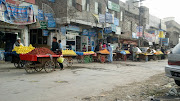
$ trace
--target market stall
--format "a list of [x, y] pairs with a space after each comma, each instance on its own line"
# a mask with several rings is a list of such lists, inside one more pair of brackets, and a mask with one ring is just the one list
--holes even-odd
[[102, 50], [101, 50], [96, 53], [93, 57], [94, 61], [100, 61], [101, 63], [105, 63], [107, 59], [107, 55], [109, 55], [111, 53], [106, 49]]
[[64, 64], [68, 65], [66, 66], [68, 67], [72, 67], [73, 63], [73, 57], [76, 57], [78, 55], [72, 50], [62, 50], [62, 54], [65, 59], [64, 60]]
[[140, 53], [136, 54], [137, 58], [139, 58], [139, 60], [143, 60], [142, 59], [146, 61], [146, 62], [150, 60], [150, 59], [154, 59], [154, 54], [150, 53]]
[[75, 53], [79, 56], [77, 56], [77, 61], [80, 63], [89, 63], [93, 61], [93, 55], [96, 53], [92, 51], [89, 52], [77, 52]]
[[121, 51], [116, 51], [114, 55], [114, 59], [116, 60], [120, 60], [120, 59], [124, 61], [128, 60], [127, 59], [127, 57], [130, 57], [128, 56], [132, 54], [127, 50], [119, 50]]
[[27, 73], [31, 73], [38, 72], [42, 71], [43, 69], [48, 73], [54, 71], [55, 67], [57, 63], [57, 58], [61, 56], [59, 55], [57, 55], [50, 50], [46, 48], [36, 48], [30, 52], [26, 54], [20, 54], [20, 59], [27, 62], [25, 64], [25, 69]]

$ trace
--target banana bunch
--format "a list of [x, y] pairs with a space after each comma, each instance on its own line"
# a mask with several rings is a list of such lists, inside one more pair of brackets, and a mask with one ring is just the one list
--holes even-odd
[[88, 52], [84, 52], [84, 54], [94, 54], [96, 52], [90, 51]]
[[62, 54], [65, 55], [74, 55], [72, 56], [77, 55], [73, 50], [62, 50]]
[[25, 54], [30, 52], [36, 48], [31, 45], [27, 46], [24, 46], [20, 45], [19, 47], [15, 46], [15, 48], [11, 51], [14, 51], [18, 54]]

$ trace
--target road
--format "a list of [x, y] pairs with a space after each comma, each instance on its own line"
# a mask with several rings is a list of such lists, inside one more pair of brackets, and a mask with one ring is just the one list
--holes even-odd
[[114, 89], [115, 87], [120, 86], [125, 86], [133, 83], [142, 82], [148, 80], [153, 76], [164, 73], [164, 66], [167, 65], [167, 60], [160, 60], [162, 61], [139, 62], [130, 62], [132, 61], [125, 62], [121, 62], [117, 61], [111, 64], [106, 63], [104, 64], [97, 63], [85, 64], [74, 64], [74, 67], [68, 68], [62, 71], [57, 70], [51, 73], [46, 73], [44, 72], [31, 74], [27, 74], [24, 69], [15, 69], [12, 64], [6, 63], [0, 64], [0, 101], [79, 101], [83, 100], [88, 97], [93, 96], [101, 96], [102, 92], [110, 91]]

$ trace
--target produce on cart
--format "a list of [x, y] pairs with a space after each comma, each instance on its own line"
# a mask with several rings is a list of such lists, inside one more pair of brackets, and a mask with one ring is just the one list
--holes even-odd
[[8, 54], [11, 54], [12, 58], [12, 63], [14, 63], [14, 66], [17, 68], [23, 68], [25, 64], [25, 61], [20, 60], [19, 54], [25, 54], [30, 52], [36, 48], [31, 45], [27, 46], [22, 46], [21, 44], [18, 48], [18, 46], [15, 46], [11, 53]]
[[59, 55], [57, 55], [53, 52], [47, 48], [36, 48], [30, 52], [26, 54], [20, 54], [20, 59], [26, 61], [25, 68], [26, 72], [29, 73], [39, 72], [43, 70], [43, 69], [48, 73], [54, 71], [55, 67], [57, 63], [57, 58], [61, 56]]
[[67, 50], [69, 49], [66, 50], [62, 50], [62, 54], [65, 59], [64, 60], [64, 64], [68, 65], [67, 66], [67, 67], [71, 67], [73, 64], [73, 57], [76, 57], [78, 55], [72, 50]]
[[110, 53], [107, 49], [103, 49], [105, 50], [101, 50], [96, 53], [97, 54], [93, 56], [94, 61], [100, 61], [101, 63], [105, 63], [107, 59], [107, 55], [111, 54]]
[[92, 62], [93, 58], [92, 55], [96, 54], [94, 53], [96, 52], [90, 51], [88, 52], [77, 52], [75, 53], [79, 56], [77, 56], [77, 61], [80, 63], [85, 62], [83, 63], [88, 63]]
[[158, 51], [155, 53], [154, 54], [157, 58], [158, 60], [162, 60], [161, 59], [164, 54], [162, 51]]

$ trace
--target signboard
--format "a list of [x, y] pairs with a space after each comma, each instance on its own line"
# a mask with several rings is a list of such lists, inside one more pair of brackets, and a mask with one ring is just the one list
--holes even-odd
[[119, 19], [114, 17], [114, 25], [119, 26]]
[[115, 11], [120, 12], [120, 8], [119, 4], [117, 4], [109, 0], [108, 3], [108, 8]]
[[43, 36], [48, 36], [49, 35], [49, 31], [47, 30], [43, 30]]
[[0, 20], [11, 24], [22, 25], [31, 24], [35, 22], [36, 22], [34, 15], [34, 11], [32, 10], [34, 10], [32, 5], [28, 6], [19, 6], [11, 5], [5, 2], [3, 1], [5, 0], [0, 0]]
[[68, 25], [66, 28], [67, 30], [78, 31], [79, 33], [80, 29], [78, 26], [76, 26], [72, 25]]
[[41, 29], [47, 29], [47, 23], [43, 21], [38, 22], [40, 23]]
[[142, 37], [143, 35], [142, 36], [143, 32], [143, 26], [137, 26], [136, 31], [137, 29], [137, 35], [138, 37]]
[[108, 13], [106, 13], [106, 23], [114, 23], [114, 18], [112, 14]]
[[37, 19], [40, 21], [44, 21], [44, 19], [43, 10], [38, 10], [38, 14]]
[[163, 45], [168, 46], [169, 44], [169, 38], [161, 38], [162, 42]]
[[155, 42], [156, 37], [155, 39], [156, 36], [154, 34], [146, 33], [145, 31], [144, 35], [145, 39], [149, 41], [150, 42]]
[[159, 38], [164, 38], [165, 37], [164, 34], [163, 30], [160, 30], [159, 33]]
[[113, 23], [111, 26], [112, 31], [115, 32], [116, 32], [116, 27]]
[[137, 33], [132, 32], [132, 38], [138, 39]]
[[121, 35], [121, 27], [116, 27], [116, 33], [117, 35]]
[[52, 13], [44, 13], [44, 15], [47, 21], [48, 25], [47, 27], [50, 28], [55, 28], [56, 26], [56, 22], [54, 18]]
[[97, 32], [96, 34], [96, 30], [92, 29], [86, 30], [88, 29], [83, 29], [83, 35], [88, 36], [94, 36], [92, 37], [96, 36]]
[[105, 23], [105, 15], [101, 14], [99, 14], [99, 23]]
[[66, 33], [66, 27], [61, 27], [61, 31], [64, 36]]
[[104, 29], [104, 33], [108, 34], [111, 33], [112, 33], [112, 27], [107, 27]]
[[84, 36], [88, 36], [89, 32], [87, 29], [83, 29], [83, 33], [82, 33]]
[[54, 2], [55, 2], [55, 0], [49, 0], [47, 1]]

